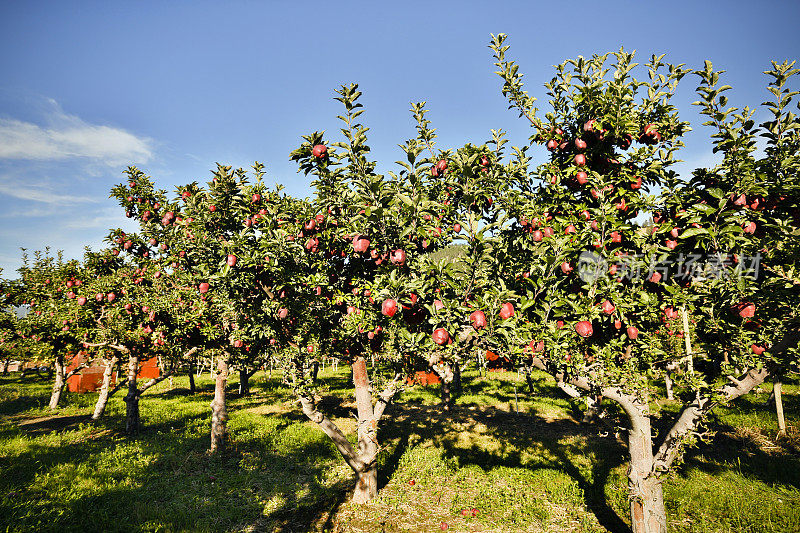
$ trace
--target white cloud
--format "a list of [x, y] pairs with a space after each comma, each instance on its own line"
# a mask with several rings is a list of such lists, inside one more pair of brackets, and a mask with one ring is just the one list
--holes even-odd
[[55, 101], [50, 100], [52, 111], [47, 117], [48, 127], [15, 119], [0, 118], [0, 159], [55, 160], [74, 158], [87, 158], [100, 161], [113, 167], [131, 162], [145, 163], [151, 159], [153, 154], [150, 139], [138, 137], [122, 129], [86, 123], [78, 117], [64, 113]]
[[124, 226], [128, 230], [131, 226], [131, 222], [121, 214], [121, 208], [104, 208], [95, 212], [94, 216], [69, 218], [63, 227], [66, 229], [92, 229], [96, 228], [109, 229]]
[[19, 180], [5, 176], [0, 176], [0, 194], [7, 195], [19, 199], [46, 203], [52, 205], [69, 205], [77, 203], [96, 203], [98, 199], [87, 196], [82, 196], [67, 194], [62, 194], [54, 190], [55, 187], [47, 183], [37, 183]]

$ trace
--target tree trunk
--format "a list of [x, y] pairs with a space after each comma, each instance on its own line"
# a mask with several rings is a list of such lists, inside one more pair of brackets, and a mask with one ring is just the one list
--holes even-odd
[[441, 381], [441, 404], [444, 411], [448, 411], [452, 410], [453, 402], [452, 394], [451, 393], [450, 382], [442, 376]]
[[786, 433], [786, 427], [782, 399], [782, 383], [779, 379], [775, 379], [773, 386], [773, 390], [776, 407], [776, 412], [778, 420], [779, 435]]
[[526, 366], [524, 369], [524, 372], [527, 385], [531, 394], [535, 394], [535, 387], [531, 374], [530, 368]]
[[227, 422], [228, 416], [226, 406], [226, 394], [225, 389], [227, 384], [228, 372], [228, 363], [224, 356], [218, 358], [218, 365], [215, 386], [215, 394], [214, 399], [211, 404], [212, 414], [211, 443], [210, 450], [213, 454], [219, 451], [224, 451], [225, 441], [227, 438]]
[[452, 386], [453, 394], [457, 397], [461, 395], [462, 389], [462, 380], [460, 364], [455, 362], [453, 373], [453, 382]]
[[366, 363], [363, 357], [358, 357], [352, 364], [354, 385], [358, 416], [358, 457], [361, 467], [356, 471], [357, 480], [352, 500], [355, 503], [365, 503], [375, 498], [378, 492], [377, 473], [377, 457], [378, 451], [377, 428], [377, 418], [375, 417], [367, 372]]
[[194, 362], [191, 362], [189, 366], [189, 385], [190, 393], [194, 394], [196, 392], [195, 377], [194, 373], [195, 371], [195, 366]]
[[665, 372], [664, 376], [666, 393], [666, 400], [674, 400], [673, 387], [673, 382], [669, 368]]
[[241, 367], [239, 373], [239, 396], [247, 396], [250, 392], [250, 388], [249, 379], [254, 372], [249, 371], [248, 367]]
[[128, 377], [128, 392], [124, 399], [126, 406], [126, 433], [129, 435], [137, 435], [141, 429], [140, 424], [139, 401], [139, 393], [137, 379], [139, 357], [135, 354], [131, 354], [129, 358]]
[[55, 379], [49, 403], [49, 409], [54, 410], [57, 408], [64, 389], [66, 385], [63, 355], [59, 353], [56, 357], [54, 362], [55, 370]]
[[110, 360], [106, 361], [106, 367], [104, 371], [102, 384], [92, 417], [92, 420], [98, 420], [103, 415], [109, 398], [111, 378], [119, 358], [115, 355]]
[[9, 372], [9, 367], [11, 359], [10, 358], [6, 358], [4, 361], [2, 374], [6, 376]]
[[646, 414], [632, 400], [623, 405], [632, 425], [629, 431], [629, 452], [631, 460], [628, 472], [632, 528], [633, 533], [666, 533], [667, 529], [666, 517], [661, 480], [656, 475], [654, 471], [654, 459], [650, 420]]

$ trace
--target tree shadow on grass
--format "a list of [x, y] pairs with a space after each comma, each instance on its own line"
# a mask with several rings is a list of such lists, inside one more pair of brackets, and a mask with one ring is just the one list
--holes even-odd
[[24, 420], [18, 424], [19, 429], [30, 435], [38, 435], [55, 431], [62, 431], [71, 429], [75, 429], [81, 424], [91, 421], [91, 415], [58, 416], [51, 416], [29, 419]]
[[[630, 527], [607, 502], [605, 490], [611, 471], [623, 463], [626, 449], [613, 438], [600, 438], [593, 434], [590, 428], [568, 419], [548, 420], [532, 414], [516, 413], [484, 407], [480, 411], [458, 404], [451, 413], [442, 412], [438, 406], [413, 405], [405, 404], [391, 407], [397, 411], [391, 414], [395, 421], [383, 430], [383, 440], [388, 441], [394, 449], [382, 462], [379, 480], [383, 488], [397, 469], [401, 458], [407, 449], [412, 435], [418, 435], [420, 440], [431, 441], [443, 450], [444, 456], [453, 459], [459, 467], [473, 465], [487, 471], [497, 467], [520, 468], [532, 470], [543, 468], [564, 472], [576, 482], [582, 491], [585, 505], [603, 527], [612, 532], [630, 532]], [[493, 442], [492, 450], [478, 443], [467, 446], [458, 440], [462, 431], [471, 434], [481, 432]], [[539, 445], [550, 454], [551, 459], [540, 453], [535, 460], [523, 460], [520, 451]], [[591, 453], [597, 454], [588, 474], [573, 459]]]

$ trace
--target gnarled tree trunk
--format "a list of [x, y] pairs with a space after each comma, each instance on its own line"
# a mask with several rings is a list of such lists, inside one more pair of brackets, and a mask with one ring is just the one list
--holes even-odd
[[196, 392], [195, 377], [195, 369], [196, 365], [192, 360], [189, 365], [189, 385], [190, 393], [194, 394]]
[[628, 473], [628, 482], [631, 511], [632, 529], [633, 533], [666, 533], [667, 529], [666, 516], [666, 510], [664, 504], [662, 484], [654, 470], [654, 460], [650, 421], [643, 409], [631, 398], [627, 398], [630, 407], [623, 406], [631, 423], [628, 440], [629, 444], [630, 463]]
[[100, 391], [91, 420], [98, 420], [103, 414], [110, 396], [110, 391], [111, 379], [119, 359], [118, 355], [113, 355], [110, 359], [106, 361], [106, 367], [103, 374], [103, 379]]
[[129, 435], [136, 435], [140, 432], [139, 392], [137, 384], [137, 379], [139, 358], [137, 354], [131, 353], [129, 358], [128, 375], [127, 381], [128, 387], [128, 392], [124, 399], [126, 406], [126, 433]]
[[239, 383], [239, 392], [240, 396], [245, 396], [249, 395], [250, 391], [250, 378], [255, 374], [258, 369], [249, 369], [246, 367], [241, 367], [239, 373], [240, 380]]
[[53, 410], [57, 408], [66, 385], [64, 361], [62, 353], [57, 353], [54, 363], [55, 371], [55, 379], [49, 403], [49, 409]]
[[210, 451], [213, 453], [224, 450], [225, 441], [227, 438], [227, 422], [228, 416], [226, 406], [226, 394], [225, 389], [227, 384], [228, 372], [228, 365], [226, 357], [222, 356], [218, 358], [217, 374], [215, 384], [215, 394], [214, 399], [211, 404], [212, 414], [211, 440]]
[[356, 503], [366, 503], [377, 496], [377, 458], [378, 448], [377, 431], [378, 421], [374, 415], [371, 394], [369, 390], [369, 381], [367, 373], [366, 361], [360, 356], [352, 363], [354, 386], [358, 417], [358, 456], [361, 461], [360, 469], [356, 471], [357, 479], [352, 501]]

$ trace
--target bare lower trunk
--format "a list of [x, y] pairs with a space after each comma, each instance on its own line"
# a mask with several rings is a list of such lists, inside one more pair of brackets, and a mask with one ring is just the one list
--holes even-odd
[[137, 435], [141, 429], [140, 424], [139, 401], [139, 393], [137, 381], [138, 367], [138, 356], [132, 353], [129, 358], [128, 377], [128, 392], [124, 399], [126, 406], [126, 433], [129, 435]]
[[107, 363], [107, 365], [104, 371], [102, 384], [92, 417], [92, 420], [98, 420], [104, 413], [110, 394], [110, 387], [111, 381], [116, 365], [119, 360], [117, 356], [113, 356]]
[[782, 382], [778, 379], [776, 379], [773, 384], [773, 388], [774, 398], [776, 406], [776, 411], [778, 422], [779, 434], [784, 434], [786, 431], [786, 425], [784, 415], [783, 405], [782, 400]]
[[248, 368], [244, 367], [240, 369], [239, 376], [239, 396], [247, 396], [250, 392], [250, 385], [249, 378], [253, 375], [254, 371], [250, 371]]
[[624, 396], [620, 398], [615, 398], [622, 406], [629, 418], [631, 425], [629, 432], [629, 445], [630, 463], [628, 473], [628, 480], [632, 527], [633, 533], [666, 533], [667, 529], [666, 514], [664, 503], [662, 485], [654, 470], [654, 459], [650, 420], [646, 412], [646, 405], [642, 406], [633, 398]]
[[49, 407], [52, 411], [57, 408], [64, 389], [66, 384], [65, 375], [65, 371], [63, 359], [63, 355], [60, 354], [56, 356], [54, 365], [55, 369], [55, 379], [49, 403]]
[[530, 368], [526, 367], [525, 366], [524, 372], [527, 385], [530, 393], [533, 394], [535, 393], [535, 386], [531, 375]]
[[9, 367], [11, 359], [9, 358], [8, 358], [4, 361], [2, 373], [3, 375], [7, 375], [9, 371]]
[[441, 406], [444, 411], [450, 411], [453, 406], [452, 384], [454, 380], [454, 372], [450, 365], [450, 364], [440, 361], [431, 366], [441, 381], [441, 386], [440, 390], [441, 400]]
[[[632, 533], [666, 533], [666, 513], [664, 505], [662, 483], [658, 478], [652, 476], [646, 479], [636, 480], [637, 499], [631, 501]], [[631, 482], [629, 477], [629, 488]]]
[[190, 393], [194, 394], [196, 392], [195, 377], [194, 373], [195, 371], [195, 364], [192, 362], [189, 367], [189, 385]]
[[218, 370], [215, 383], [215, 394], [214, 399], [211, 404], [212, 414], [211, 443], [210, 450], [213, 454], [218, 451], [224, 451], [225, 441], [227, 437], [227, 422], [228, 416], [226, 406], [226, 394], [225, 389], [227, 384], [228, 372], [228, 364], [225, 357], [220, 357], [218, 361]]
[[378, 420], [374, 413], [365, 359], [359, 357], [353, 363], [353, 377], [358, 416], [358, 457], [361, 464], [357, 473], [357, 480], [352, 500], [355, 503], [365, 503], [376, 497], [378, 492], [377, 475], [377, 457], [378, 451], [377, 424]]
[[462, 378], [460, 364], [456, 363], [453, 369], [453, 381], [452, 388], [453, 394], [457, 397], [461, 395], [462, 391]]

